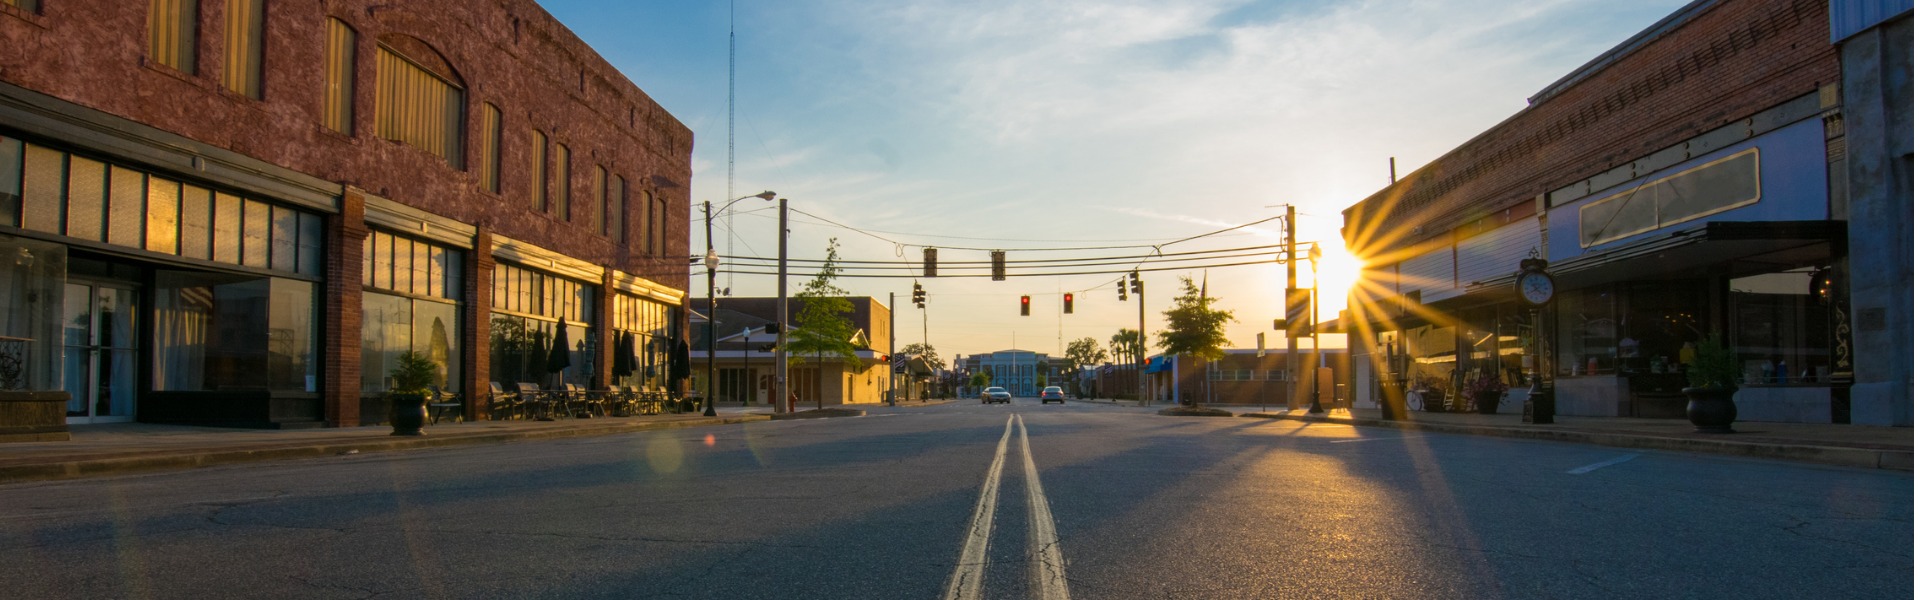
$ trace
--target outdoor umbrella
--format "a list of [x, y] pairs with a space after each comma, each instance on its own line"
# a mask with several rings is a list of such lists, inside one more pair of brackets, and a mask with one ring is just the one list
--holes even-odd
[[685, 339], [677, 339], [674, 344], [669, 361], [669, 377], [677, 391], [682, 381], [689, 377], [691, 373], [690, 349]]
[[563, 323], [556, 327], [555, 337], [546, 362], [546, 371], [551, 374], [559, 373], [571, 365], [569, 350], [571, 345], [568, 339], [567, 328]]
[[631, 332], [622, 332], [616, 345], [613, 369], [615, 377], [628, 377], [634, 372], [635, 360], [633, 356], [634, 348], [634, 338]]

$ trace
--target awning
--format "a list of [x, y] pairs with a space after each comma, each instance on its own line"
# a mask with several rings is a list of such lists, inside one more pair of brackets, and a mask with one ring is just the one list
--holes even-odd
[[1157, 356], [1150, 359], [1144, 373], [1151, 374], [1171, 370], [1173, 362], [1172, 357], [1168, 356]]

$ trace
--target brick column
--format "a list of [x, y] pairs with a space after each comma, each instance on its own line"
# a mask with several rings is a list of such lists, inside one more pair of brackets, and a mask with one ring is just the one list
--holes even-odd
[[495, 262], [491, 254], [491, 230], [485, 226], [477, 226], [474, 241], [474, 249], [469, 255], [463, 275], [463, 312], [460, 327], [463, 342], [460, 349], [462, 362], [466, 367], [462, 380], [465, 402], [464, 413], [468, 420], [491, 419], [488, 397], [490, 390], [490, 318], [493, 283], [492, 278]]
[[613, 379], [611, 364], [614, 354], [613, 343], [614, 339], [612, 318], [615, 293], [613, 286], [613, 269], [609, 267], [604, 272], [601, 281], [599, 299], [596, 305], [593, 317], [596, 325], [594, 335], [596, 339], [595, 368], [592, 384], [595, 389], [610, 387]]
[[360, 398], [362, 291], [363, 244], [369, 233], [364, 220], [364, 198], [360, 190], [347, 186], [341, 200], [339, 213], [326, 217], [327, 228], [325, 280], [322, 284], [321, 321], [322, 397], [326, 421], [333, 427], [351, 427], [360, 425]]

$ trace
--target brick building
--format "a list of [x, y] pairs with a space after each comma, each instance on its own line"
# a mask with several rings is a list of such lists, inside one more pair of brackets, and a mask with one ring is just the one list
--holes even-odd
[[[1849, 395], [1853, 382], [1885, 377], [1855, 361], [1859, 330], [1846, 280], [1850, 241], [1912, 226], [1910, 161], [1905, 191], [1868, 198], [1849, 191], [1848, 172], [1859, 125], [1849, 115], [1860, 94], [1842, 87], [1842, 63], [1828, 11], [1865, 2], [1702, 0], [1689, 4], [1538, 92], [1525, 109], [1345, 211], [1347, 247], [1367, 265], [1344, 320], [1355, 349], [1354, 391], [1362, 407], [1399, 390], [1424, 387], [1456, 393], [1464, 374], [1486, 373], [1521, 387], [1536, 370], [1553, 381], [1561, 415], [1681, 417], [1683, 369], [1709, 334], [1729, 342], [1747, 380], [1736, 398], [1742, 420], [1911, 424], [1911, 373], [1903, 397], [1882, 397], [1865, 406]], [[1558, 290], [1537, 328], [1513, 287], [1522, 258], [1545, 258]], [[1903, 132], [1897, 118], [1869, 126], [1905, 139], [1905, 159], [1911, 161], [1911, 88]], [[1906, 219], [1859, 219], [1864, 207], [1903, 204]], [[1904, 257], [1889, 264], [1895, 280], [1902, 266], [1911, 307], [1911, 232]], [[1906, 23], [1905, 43], [1911, 55], [1911, 1], [1885, 15]], [[1825, 299], [1809, 284], [1831, 277], [1839, 283]]]
[[[460, 1], [0, 0], [0, 124], [0, 252], [23, 264], [0, 270], [0, 312], [30, 316], [0, 320], [0, 331], [34, 367], [20, 387], [69, 391], [68, 421], [194, 422], [266, 427], [349, 426], [382, 420], [388, 372], [403, 351], [424, 352], [439, 368], [439, 385], [463, 395], [469, 418], [486, 417], [480, 393], [493, 383], [671, 386], [665, 366], [684, 331], [692, 133], [532, 0]], [[630, 335], [643, 369], [615, 378], [612, 355]], [[561, 342], [568, 366], [557, 374], [545, 369]]]

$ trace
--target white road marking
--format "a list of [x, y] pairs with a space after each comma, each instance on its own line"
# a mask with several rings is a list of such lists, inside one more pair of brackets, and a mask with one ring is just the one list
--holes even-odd
[[1024, 459], [1025, 477], [1031, 526], [1029, 548], [1033, 552], [1029, 567], [1033, 596], [1042, 600], [1068, 600], [1069, 596], [1064, 564], [1054, 520], [1044, 493], [1032, 455], [1027, 431], [1023, 418], [1019, 418], [1020, 444]]
[[982, 593], [982, 582], [986, 567], [986, 554], [1008, 442], [1013, 429], [1014, 416], [1010, 415], [990, 466], [970, 521], [966, 539], [957, 565], [949, 580], [944, 598], [951, 600], [978, 600]]
[[1565, 473], [1572, 475], [1582, 475], [1596, 470], [1630, 461], [1640, 456], [1637, 452], [1633, 454], [1626, 454], [1615, 458], [1569, 470]]
[[1411, 435], [1409, 436], [1395, 436], [1351, 439], [1330, 441], [1330, 443], [1351, 443], [1386, 440], [1391, 440], [1410, 439], [1422, 437], [1417, 435]]

